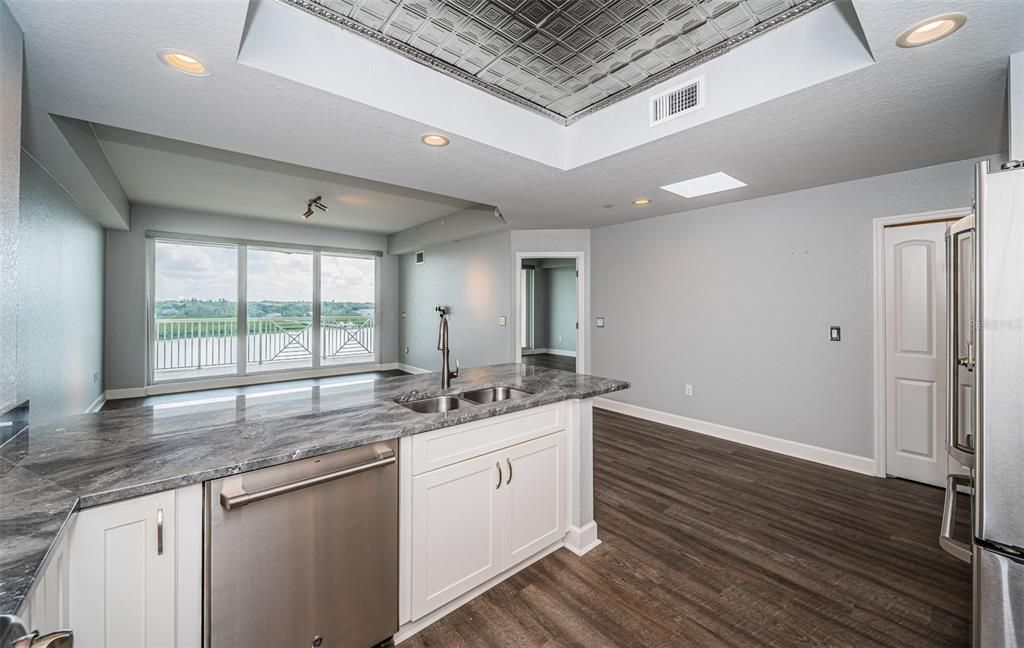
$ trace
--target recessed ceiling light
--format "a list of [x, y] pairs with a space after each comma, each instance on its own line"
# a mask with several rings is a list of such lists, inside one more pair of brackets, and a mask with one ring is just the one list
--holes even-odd
[[955, 12], [940, 15], [919, 22], [902, 33], [896, 41], [897, 45], [904, 48], [912, 48], [932, 43], [953, 33], [963, 26], [967, 19], [966, 14]]
[[421, 142], [427, 146], [436, 147], [443, 147], [448, 145], [450, 141], [448, 137], [438, 134], [426, 134], [421, 137]]
[[700, 196], [746, 186], [745, 183], [722, 172], [707, 175], [663, 186], [661, 189], [689, 198]]
[[633, 204], [637, 206], [643, 206], [647, 205], [651, 203], [651, 199], [642, 198], [641, 199], [637, 199], [633, 201]]
[[200, 60], [194, 56], [180, 50], [172, 49], [163, 49], [157, 52], [157, 58], [170, 67], [180, 72], [194, 76], [209, 76], [211, 73], [205, 64]]

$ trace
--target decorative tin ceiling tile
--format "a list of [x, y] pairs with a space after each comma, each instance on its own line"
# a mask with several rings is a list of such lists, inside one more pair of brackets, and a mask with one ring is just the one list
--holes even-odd
[[834, 0], [282, 0], [322, 19], [352, 31], [433, 68], [511, 102], [567, 124], [615, 102], [627, 98], [724, 53], [758, 35]]
[[525, 18], [527, 22], [531, 23], [536, 27], [540, 26], [555, 10], [553, 6], [548, 4], [542, 0], [530, 0], [518, 12], [521, 17]]

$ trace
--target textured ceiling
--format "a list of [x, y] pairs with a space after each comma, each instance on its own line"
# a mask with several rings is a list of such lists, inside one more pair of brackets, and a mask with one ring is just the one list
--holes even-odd
[[97, 124], [92, 124], [92, 128], [118, 180], [133, 203], [298, 223], [307, 200], [319, 194], [329, 209], [326, 213], [317, 212], [310, 221], [320, 226], [387, 234], [396, 232], [476, 206], [467, 201], [382, 183]]
[[567, 124], [723, 53], [747, 40], [832, 0], [283, 0], [295, 6], [376, 41], [418, 61], [517, 104]]
[[[23, 146], [74, 195], [82, 194], [87, 173], [54, 124], [56, 114], [226, 150], [498, 206], [513, 229], [588, 228], [679, 212], [1005, 151], [1007, 55], [1024, 50], [1024, 3], [987, 0], [855, 0], [853, 5], [876, 63], [860, 70], [565, 172], [465, 137], [440, 150], [421, 145], [419, 137], [432, 126], [237, 63], [251, 0], [43, 2], [39, 0], [5, 0], [25, 32], [26, 71]], [[926, 17], [961, 10], [970, 17], [963, 29], [931, 46], [901, 49], [894, 42], [903, 30]], [[748, 183], [748, 187], [690, 199], [659, 190], [661, 185], [722, 170]], [[161, 64], [153, 53], [169, 46], [196, 52], [216, 72], [208, 78], [187, 77]], [[916, 211], [970, 204], [969, 191], [958, 204], [918, 205]], [[631, 205], [640, 196], [654, 200], [644, 208]], [[831, 228], [828, 212], [815, 227]], [[755, 43], [786, 34], [783, 27]], [[586, 126], [587, 119], [565, 131]]]

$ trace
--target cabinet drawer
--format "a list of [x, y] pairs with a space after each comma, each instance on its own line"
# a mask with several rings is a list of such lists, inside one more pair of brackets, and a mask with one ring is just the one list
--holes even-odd
[[465, 460], [564, 429], [566, 424], [566, 403], [550, 405], [422, 434], [412, 437], [412, 474], [419, 474]]

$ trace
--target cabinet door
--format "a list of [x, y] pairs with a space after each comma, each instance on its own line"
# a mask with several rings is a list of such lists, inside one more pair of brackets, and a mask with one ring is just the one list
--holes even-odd
[[501, 566], [499, 495], [505, 486], [499, 475], [497, 452], [416, 476], [412, 479], [412, 618], [417, 619], [481, 584], [500, 572]]
[[508, 483], [503, 485], [504, 507], [502, 569], [508, 569], [563, 538], [567, 528], [566, 513], [567, 484], [566, 439], [563, 432], [517, 445], [502, 451], [500, 455]]
[[[175, 492], [168, 491], [81, 511], [72, 531], [69, 554], [71, 625], [75, 633], [75, 645], [85, 648], [151, 648], [175, 645]], [[162, 547], [158, 547], [158, 535], [162, 535]]]

